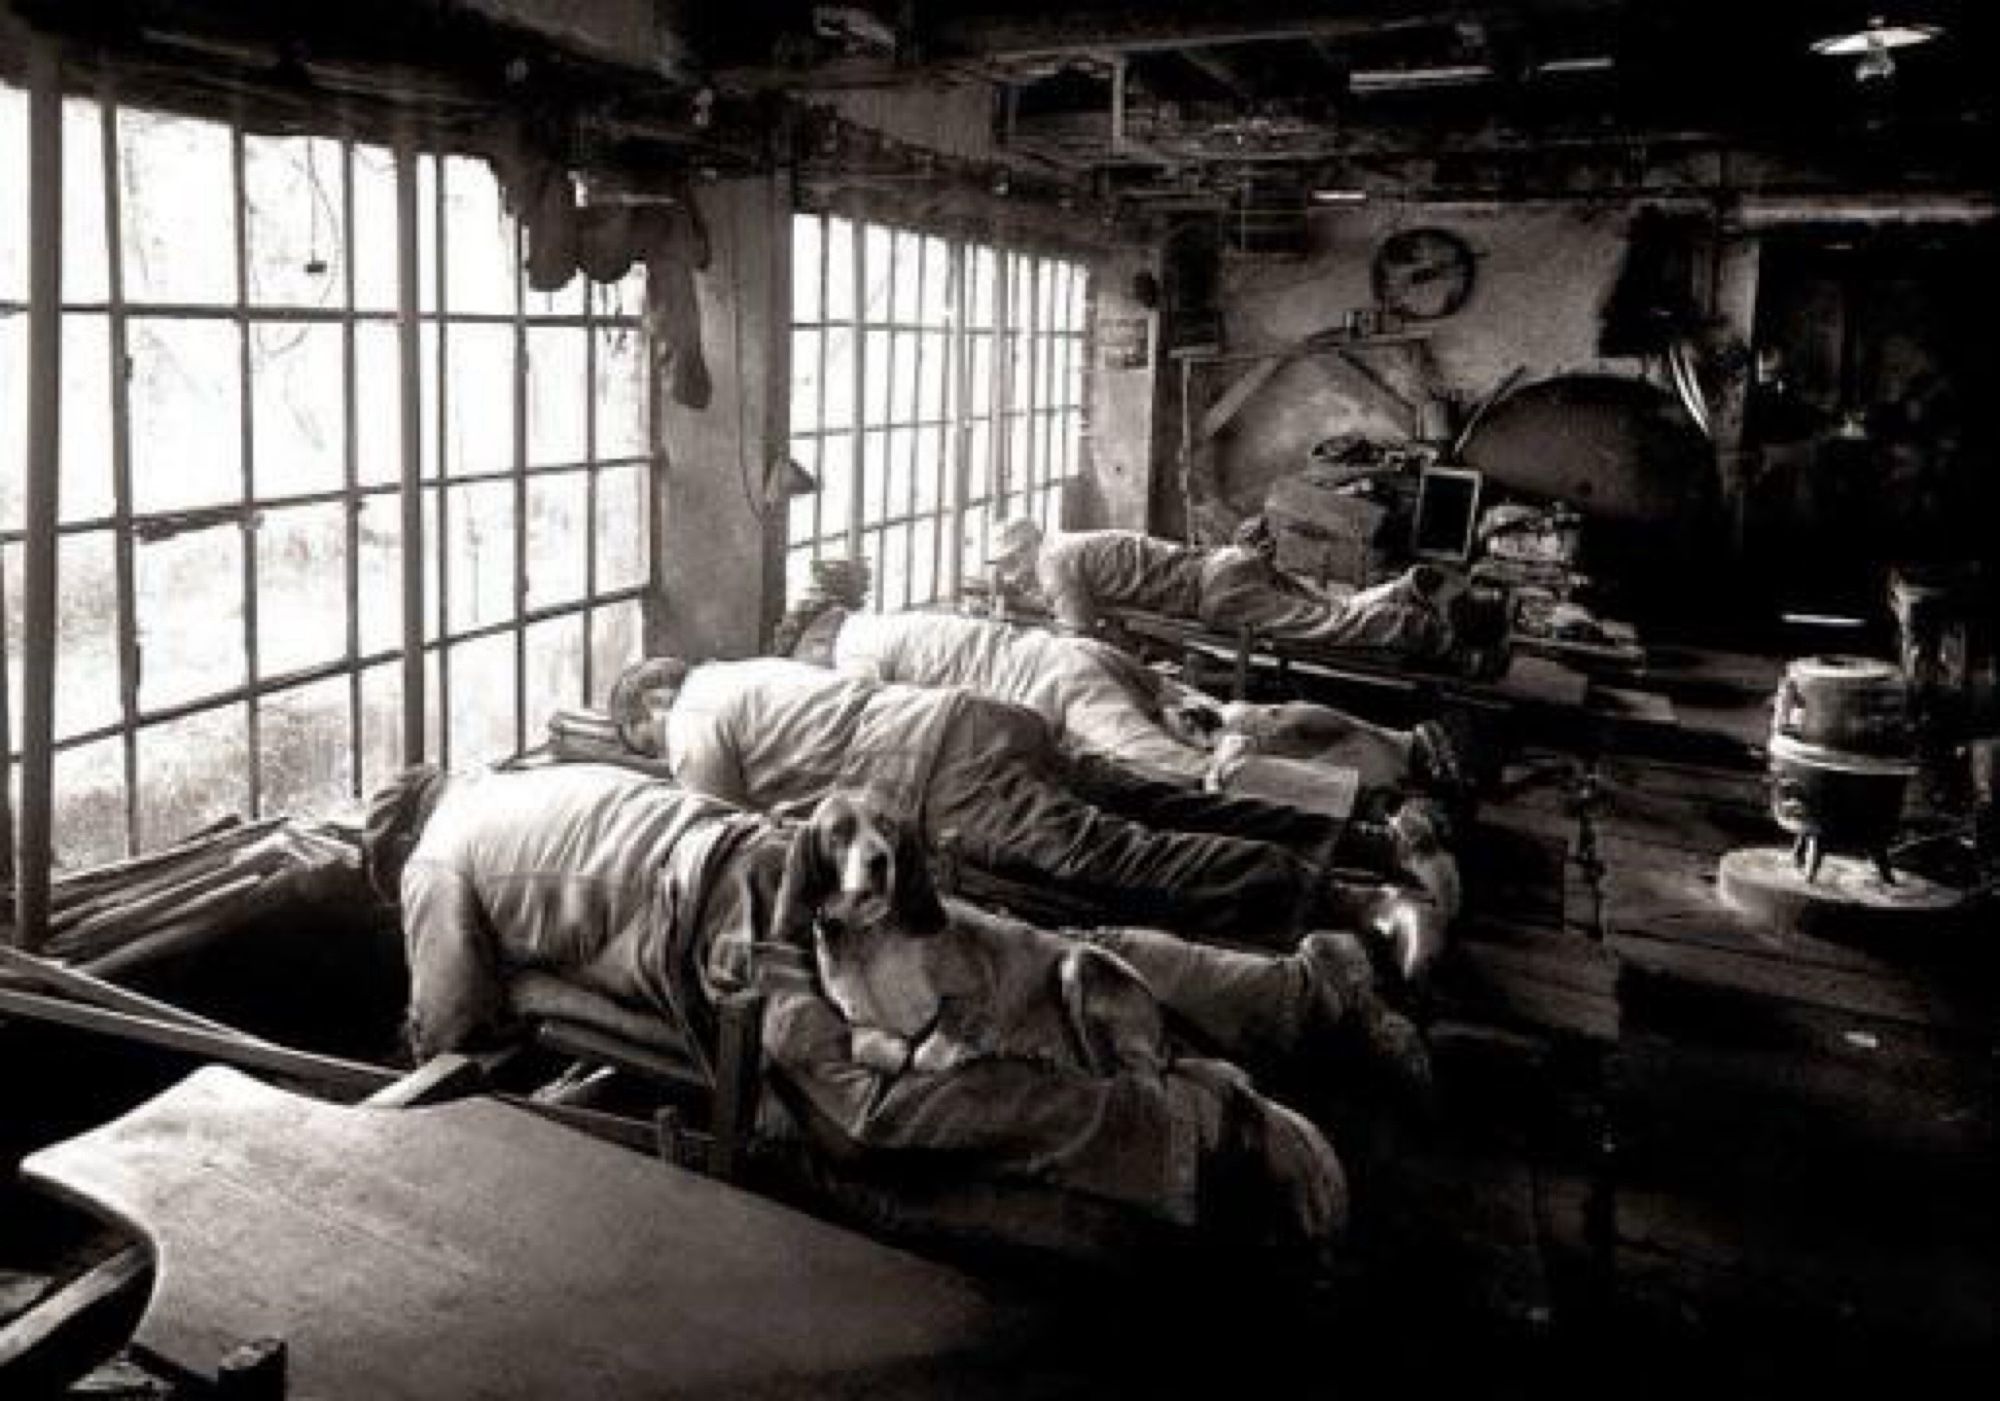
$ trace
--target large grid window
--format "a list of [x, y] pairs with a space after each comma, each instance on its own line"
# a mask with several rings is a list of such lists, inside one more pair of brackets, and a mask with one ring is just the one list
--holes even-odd
[[[254, 135], [232, 125], [71, 98], [64, 103], [63, 372], [53, 824], [56, 861], [71, 866], [159, 846], [226, 812], [325, 811], [371, 789], [402, 764], [402, 655], [411, 644], [427, 651], [428, 756], [459, 766], [516, 751], [550, 707], [584, 700], [640, 649], [639, 601], [650, 578], [648, 416], [638, 274], [619, 286], [530, 293], [490, 173], [473, 161], [419, 158], [423, 541], [402, 539], [396, 163], [387, 149], [349, 140]], [[8, 199], [0, 236], [0, 544], [4, 560], [9, 771], [20, 756], [27, 199]], [[27, 100], [0, 85], [0, 190], [26, 191]], [[405, 545], [419, 548], [428, 589], [423, 636], [405, 638], [401, 606]]]
[[1049, 527], [1057, 524], [1064, 482], [1079, 474], [1087, 272], [1074, 262], [826, 215], [802, 214], [794, 217], [791, 424], [793, 457], [816, 476], [819, 491], [792, 499], [787, 571], [793, 595], [803, 591], [813, 559], [859, 555], [874, 564], [876, 608], [895, 610], [950, 596], [963, 576], [983, 570], [993, 530], [1011, 514], [1033, 514]]

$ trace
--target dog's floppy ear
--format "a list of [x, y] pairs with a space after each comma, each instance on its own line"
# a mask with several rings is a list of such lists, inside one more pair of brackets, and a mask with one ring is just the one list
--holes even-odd
[[772, 942], [810, 949], [815, 918], [822, 903], [835, 886], [835, 872], [825, 856], [817, 823], [810, 821], [799, 826], [793, 834], [775, 901], [770, 937]]
[[929, 936], [943, 931], [949, 921], [934, 881], [930, 853], [915, 823], [904, 821], [897, 824], [893, 903], [899, 927], [912, 936]]

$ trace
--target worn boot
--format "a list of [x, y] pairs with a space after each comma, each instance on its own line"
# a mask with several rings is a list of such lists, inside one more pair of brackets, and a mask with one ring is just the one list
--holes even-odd
[[1433, 1084], [1428, 1048], [1418, 1026], [1388, 1005], [1375, 986], [1374, 968], [1365, 948], [1353, 934], [1334, 931], [1315, 931], [1303, 940], [1298, 951], [1314, 987], [1316, 1021], [1332, 1032], [1338, 1044], [1358, 1050], [1365, 1062], [1403, 1097], [1416, 1104], [1428, 1103]]

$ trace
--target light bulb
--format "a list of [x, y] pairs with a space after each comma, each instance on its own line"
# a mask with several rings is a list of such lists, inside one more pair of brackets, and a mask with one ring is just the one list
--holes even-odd
[[1859, 84], [1886, 80], [1894, 74], [1896, 65], [1889, 49], [1878, 32], [1871, 30], [1867, 35], [1866, 46], [1857, 60], [1854, 72], [1855, 79]]

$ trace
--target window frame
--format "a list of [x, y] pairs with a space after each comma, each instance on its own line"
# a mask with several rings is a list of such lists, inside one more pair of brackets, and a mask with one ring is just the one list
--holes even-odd
[[[795, 210], [791, 230], [795, 259], [803, 242], [819, 263], [808, 279], [793, 266], [789, 328], [795, 358], [807, 343], [814, 394], [805, 404], [796, 370], [791, 391], [790, 451], [819, 481], [819, 490], [795, 499], [787, 522], [786, 561], [790, 593], [801, 592], [810, 562], [831, 556], [867, 556], [873, 568], [872, 607], [878, 611], [921, 606], [955, 594], [969, 569], [983, 568], [994, 530], [1009, 514], [1032, 513], [1049, 529], [1059, 524], [1063, 484], [1083, 475], [1090, 332], [1089, 267], [1079, 260], [891, 223]], [[848, 340], [847, 403], [829, 427], [829, 347], [839, 335]], [[844, 246], [851, 305], [834, 314], [836, 243]], [[924, 438], [933, 434], [937, 480], [929, 489], [918, 478]], [[887, 246], [891, 265], [880, 297], [870, 295], [877, 246]], [[932, 355], [939, 356], [935, 419], [928, 416], [925, 374]], [[900, 362], [913, 353], [908, 407], [896, 403]], [[843, 480], [829, 482], [829, 439], [845, 457]], [[886, 416], [872, 414], [870, 376], [880, 373]], [[899, 441], [907, 441], [907, 469], [891, 458]], [[929, 569], [918, 569], [924, 535], [929, 536]], [[882, 558], [893, 541], [902, 559]], [[929, 286], [941, 268], [945, 288]], [[887, 499], [901, 478], [900, 501]], [[839, 507], [829, 520], [829, 494]]]
[[[167, 845], [186, 833], [150, 830], [143, 809], [163, 795], [149, 785], [140, 749], [171, 726], [207, 715], [229, 717], [247, 756], [241, 811], [262, 817], [278, 755], [265, 753], [265, 725], [283, 697], [345, 679], [345, 797], [354, 800], [385, 775], [369, 768], [367, 687], [375, 675], [403, 687], [399, 664], [415, 649], [430, 668], [423, 694], [402, 694], [400, 709], [423, 705], [416, 731], [437, 737], [412, 751], [407, 723], [393, 728], [390, 747], [407, 764], [430, 756], [451, 764], [451, 725], [446, 720], [454, 648], [511, 632], [513, 664], [512, 753], [527, 748], [530, 629], [553, 620], [578, 617], [582, 696], [549, 698], [551, 705], [594, 696], [610, 682], [597, 655], [597, 629], [641, 638], [661, 574], [653, 516], [661, 503], [658, 405], [639, 296], [613, 306], [614, 291], [579, 278], [557, 295], [573, 304], [567, 312], [530, 305], [518, 223], [507, 223], [514, 257], [510, 310], [495, 314], [451, 310], [444, 277], [451, 244], [444, 178], [431, 179], [437, 206], [412, 266], [401, 238], [393, 239], [395, 285], [421, 289], [424, 260], [434, 259], [437, 278], [417, 322], [435, 329], [438, 360], [412, 385], [402, 358], [379, 372], [380, 406], [360, 402], [362, 327], [400, 328], [402, 308], [364, 304], [357, 288], [356, 151], [381, 152], [391, 193], [424, 161], [440, 172], [457, 156], [423, 149], [406, 160], [343, 129], [264, 136], [237, 119], [127, 108], [108, 79], [92, 92], [64, 98], [57, 121], [76, 120], [74, 103], [94, 108], [103, 227], [64, 230], [65, 262], [76, 239], [104, 239], [103, 295], [60, 298], [62, 333], [101, 317], [107, 339], [110, 509], [55, 522], [55, 542], [108, 539], [113, 556], [115, 716], [65, 732], [56, 716], [46, 737], [27, 735], [6, 720], [21, 669], [31, 665], [25, 636], [0, 656], [0, 758], [11, 780], [30, 745], [46, 745], [50, 761], [113, 740], [119, 747], [124, 856]], [[232, 284], [227, 300], [190, 302], [131, 296], [120, 115], [128, 111], [203, 123], [228, 133]], [[192, 507], [140, 508], [135, 494], [132, 337], [134, 323], [227, 325], [236, 339], [237, 483], [227, 499]], [[240, 538], [241, 671], [198, 693], [148, 705], [142, 692], [141, 550], [149, 543], [234, 527]], [[252, 287], [249, 143], [262, 139], [313, 141], [338, 153], [337, 287], [324, 304], [304, 305]], [[258, 491], [257, 395], [260, 390], [256, 330], [271, 326], [334, 326], [339, 328], [339, 483], [319, 489]], [[260, 531], [272, 512], [338, 506], [342, 642], [330, 659], [270, 672], [260, 638]], [[446, 476], [445, 349], [453, 325], [493, 322], [510, 328], [515, 411], [508, 462], [477, 476]], [[448, 627], [446, 500], [451, 487], [494, 480], [511, 485], [513, 571], [507, 611], [473, 629]], [[530, 464], [527, 425], [531, 331], [574, 330], [582, 336], [582, 458]], [[582, 474], [583, 572], [579, 591], [531, 608], [529, 501], [535, 482]], [[372, 506], [422, 568], [437, 571], [437, 605], [415, 637], [404, 626], [396, 592], [363, 598], [362, 509]], [[372, 411], [389, 424], [412, 391], [437, 405], [432, 474], [399, 470], [362, 480], [361, 414]], [[636, 337], [638, 451], [600, 459], [600, 341], [608, 332]], [[639, 577], [601, 589], [600, 488], [606, 472], [639, 472], [647, 510], [634, 528]], [[410, 494], [438, 496], [439, 536], [402, 539], [403, 506]], [[363, 647], [362, 609], [391, 611], [395, 642]], [[25, 554], [29, 521], [0, 520], [0, 552]], [[26, 287], [0, 289], [0, 323], [29, 313]], [[0, 782], [0, 831], [12, 832], [17, 794]], [[36, 104], [23, 101], [20, 134], [32, 145]], [[57, 803], [50, 862], [64, 845]], [[393, 430], [383, 429], [384, 453], [403, 453]], [[64, 649], [58, 636], [48, 663], [60, 671]], [[0, 616], [4, 616], [8, 571], [0, 570]], [[82, 174], [66, 154], [64, 185]], [[25, 460], [3, 470], [33, 470]]]

